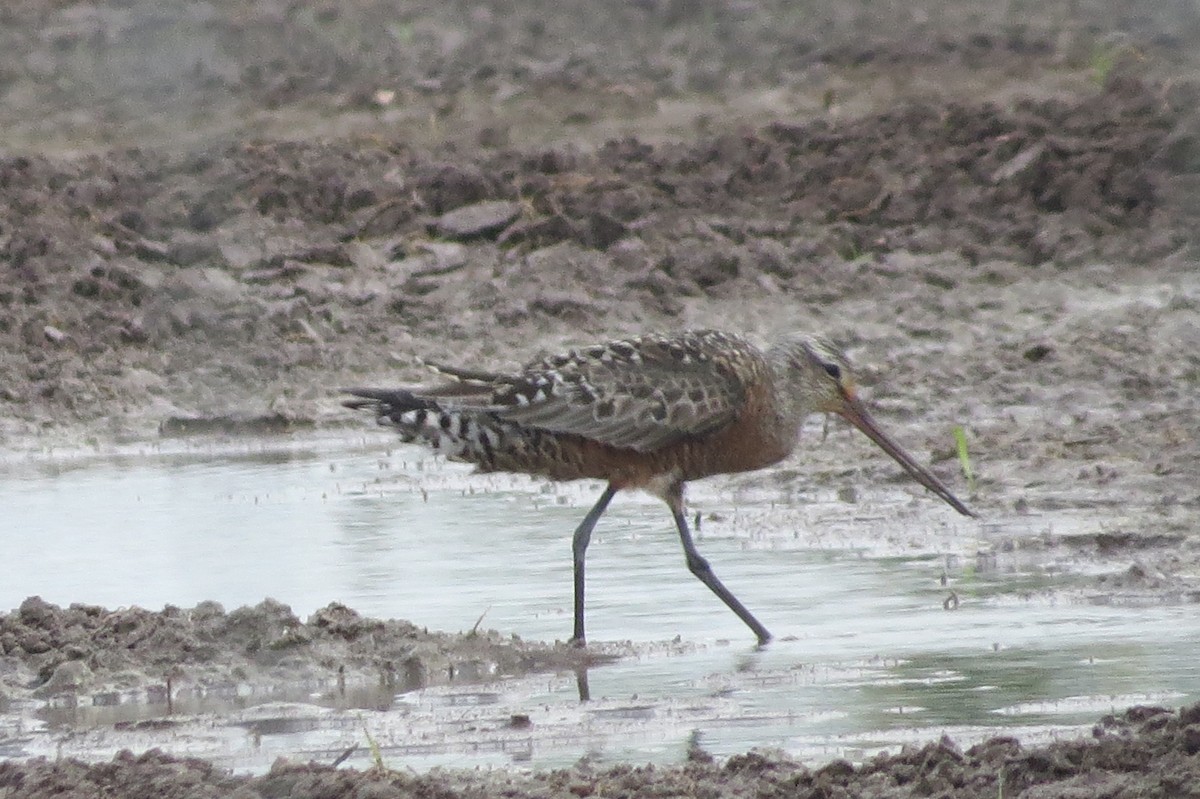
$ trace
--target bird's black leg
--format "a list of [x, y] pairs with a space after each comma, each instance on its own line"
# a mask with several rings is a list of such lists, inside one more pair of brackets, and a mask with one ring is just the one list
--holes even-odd
[[585, 645], [584, 610], [585, 557], [594, 526], [609, 504], [618, 489], [610, 483], [596, 503], [584, 518], [574, 532], [572, 548], [574, 565], [574, 633], [569, 643], [578, 646]]
[[576, 668], [575, 671], [577, 690], [580, 702], [587, 702], [591, 700], [587, 665], [583, 665]]
[[766, 644], [771, 638], [771, 634], [717, 578], [708, 562], [696, 549], [685, 515], [682, 483], [676, 483], [668, 489], [665, 499], [672, 512], [681, 540], [689, 570], [728, 606], [756, 635], [760, 645]]

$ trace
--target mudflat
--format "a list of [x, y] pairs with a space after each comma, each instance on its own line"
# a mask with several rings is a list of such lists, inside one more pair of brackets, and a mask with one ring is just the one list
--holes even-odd
[[[145, 441], [159, 436], [288, 433], [366, 423], [340, 407], [337, 386], [421, 380], [415, 356], [484, 368], [510, 365], [561, 347], [651, 330], [722, 326], [767, 339], [793, 329], [819, 330], [845, 345], [864, 373], [864, 391], [897, 435], [935, 457], [942, 475], [960, 479], [949, 428], [963, 426], [977, 476], [969, 504], [989, 517], [1068, 508], [1111, 520], [1095, 535], [1006, 540], [1003, 547], [1106, 564], [1095, 585], [1119, 598], [1192, 604], [1200, 595], [1200, 250], [1200, 12], [1191, 2], [931, 3], [647, 2], [606, 6], [592, 3], [53, 3], [28, 0], [0, 10], [0, 447], [12, 452]], [[554, 795], [689, 793], [774, 795], [1185, 796], [1200, 783], [1200, 713], [1140, 707], [1097, 722], [1094, 739], [1033, 748], [1002, 738], [962, 751], [949, 740], [855, 765], [839, 761], [812, 770], [781, 755], [756, 754], [653, 768], [635, 765], [527, 774], [404, 774], [282, 763], [265, 776], [231, 776], [205, 762], [152, 753], [102, 763], [11, 761], [0, 764], [0, 786], [14, 795], [114, 791], [160, 795]], [[580, 652], [497, 636], [450, 637], [332, 605], [304, 622], [282, 606], [151, 611], [55, 606], [32, 599], [0, 618], [5, 695], [20, 700], [70, 689], [80, 665], [96, 676], [204, 668], [277, 668], [263, 653], [287, 649], [294, 672], [331, 658], [366, 670], [389, 645], [432, 673], [450, 662], [501, 662], [505, 672], [579, 667]], [[815, 479], [853, 481], [800, 453], [788, 467]]]

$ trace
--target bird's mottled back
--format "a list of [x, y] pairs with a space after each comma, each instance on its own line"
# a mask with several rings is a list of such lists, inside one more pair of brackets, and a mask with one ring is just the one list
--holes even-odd
[[742, 407], [749, 387], [768, 372], [760, 350], [738, 336], [714, 331], [692, 331], [672, 336], [652, 335], [610, 342], [540, 359], [527, 365], [518, 376], [497, 387], [490, 410], [503, 419], [555, 433], [572, 434], [615, 447], [647, 453], [683, 438], [707, 434], [732, 422]]
[[[373, 407], [381, 422], [396, 426], [406, 441], [421, 440], [449, 457], [474, 463], [484, 470], [505, 470], [547, 475], [559, 479], [595, 477], [642, 485], [661, 474], [687, 474], [689, 479], [723, 469], [714, 448], [699, 445], [734, 428], [749, 406], [761, 406], [773, 375], [763, 352], [739, 335], [701, 329], [672, 335], [650, 335], [614, 341], [540, 358], [511, 373], [478, 371], [429, 364], [451, 380], [434, 386], [384, 391], [352, 390], [364, 400], [351, 401], [351, 407]], [[787, 453], [776, 446], [742, 447], [754, 443], [742, 435], [736, 442], [744, 451], [728, 462], [729, 471], [758, 467], [765, 456], [776, 459]]]

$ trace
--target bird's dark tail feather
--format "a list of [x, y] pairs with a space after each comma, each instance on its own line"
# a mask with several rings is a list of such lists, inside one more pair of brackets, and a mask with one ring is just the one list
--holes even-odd
[[393, 413], [419, 409], [433, 410], [438, 407], [433, 400], [416, 395], [412, 391], [404, 389], [343, 388], [342, 392], [358, 398], [343, 401], [343, 406], [353, 409], [373, 409], [381, 416], [388, 416]]
[[373, 410], [379, 424], [395, 427], [404, 442], [420, 441], [450, 458], [472, 462], [486, 469], [494, 465], [495, 453], [494, 449], [507, 427], [485, 411], [468, 407], [446, 407], [433, 398], [422, 396], [407, 389], [384, 389], [350, 388], [343, 390], [356, 398], [342, 402], [347, 408]]

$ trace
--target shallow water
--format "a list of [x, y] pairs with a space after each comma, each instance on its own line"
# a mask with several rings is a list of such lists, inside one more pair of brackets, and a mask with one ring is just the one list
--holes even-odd
[[[403, 695], [390, 711], [338, 711], [299, 694], [289, 703], [242, 710], [202, 736], [170, 733], [175, 747], [240, 768], [264, 769], [279, 754], [330, 760], [369, 732], [390, 765], [567, 764], [587, 754], [600, 760], [678, 760], [692, 744], [718, 755], [773, 745], [814, 760], [862, 755], [949, 732], [965, 743], [1007, 727], [1034, 739], [1076, 729], [1101, 713], [1141, 702], [1176, 704], [1200, 697], [1199, 622], [1193, 606], [1138, 602], [1096, 594], [1070, 565], [996, 558], [993, 540], [1045, 528], [1086, 530], [1102, 523], [1085, 515], [1031, 516], [982, 523], [965, 519], [897, 484], [863, 488], [850, 503], [815, 486], [803, 494], [769, 478], [710, 481], [691, 487], [692, 506], [703, 514], [697, 542], [723, 580], [778, 638], [769, 648], [755, 652], [751, 633], [687, 572], [668, 514], [658, 500], [620, 495], [597, 528], [588, 558], [588, 638], [645, 642], [643, 655], [589, 671], [592, 703], [579, 704], [575, 675], [544, 675], [480, 686], [448, 686]], [[480, 476], [380, 438], [355, 440], [315, 438], [227, 445], [174, 443], [101, 456], [77, 452], [7, 457], [0, 465], [7, 562], [0, 588], [0, 607], [13, 608], [33, 593], [57, 604], [187, 606], [212, 598], [231, 608], [273, 596], [303, 616], [335, 600], [371, 616], [409, 619], [433, 629], [464, 631], [477, 624], [533, 639], [563, 639], [571, 632], [570, 532], [600, 491], [592, 484], [553, 485], [521, 478]], [[53, 739], [56, 752], [102, 757], [112, 748], [165, 745], [152, 729], [69, 739], [31, 737], [18, 754], [31, 754]], [[89, 719], [111, 725], [110, 709]], [[658, 646], [678, 636], [685, 646]], [[365, 747], [351, 762], [366, 763]]]

